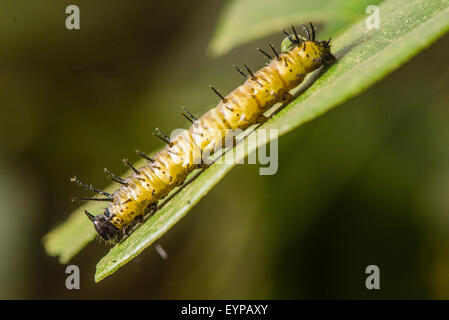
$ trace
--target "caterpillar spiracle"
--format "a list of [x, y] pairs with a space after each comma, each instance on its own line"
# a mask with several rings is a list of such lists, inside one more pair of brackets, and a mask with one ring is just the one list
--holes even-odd
[[267, 120], [262, 114], [277, 103], [288, 101], [292, 96], [288, 93], [303, 81], [306, 75], [325, 64], [332, 64], [336, 59], [331, 52], [330, 41], [315, 41], [315, 27], [310, 23], [311, 31], [304, 24], [302, 26], [308, 38], [299, 36], [293, 26], [292, 33], [284, 32], [287, 36], [282, 43], [281, 54], [270, 44], [274, 57], [258, 48], [270, 61], [266, 66], [254, 73], [245, 65], [248, 76], [236, 66], [237, 71], [246, 77], [246, 82], [224, 97], [212, 87], [211, 88], [221, 99], [217, 106], [197, 119], [184, 108], [184, 116], [193, 123], [189, 129], [183, 131], [172, 139], [157, 130], [155, 135], [162, 139], [168, 146], [151, 158], [142, 153], [137, 152], [149, 162], [137, 170], [127, 160], [123, 160], [133, 171], [132, 175], [123, 179], [106, 170], [105, 171], [113, 180], [121, 185], [114, 193], [110, 194], [84, 184], [75, 177], [71, 179], [84, 188], [104, 196], [103, 198], [75, 198], [79, 200], [96, 200], [109, 202], [103, 213], [95, 216], [87, 211], [84, 212], [92, 222], [100, 237], [107, 241], [119, 242], [132, 226], [142, 220], [148, 210], [157, 206], [158, 201], [166, 197], [170, 191], [184, 182], [188, 174], [202, 165], [198, 158], [204, 152], [211, 154], [217, 144], [223, 145], [226, 130], [247, 129], [250, 125]]

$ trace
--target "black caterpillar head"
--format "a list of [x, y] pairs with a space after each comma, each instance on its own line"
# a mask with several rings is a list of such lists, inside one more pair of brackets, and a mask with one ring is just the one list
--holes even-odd
[[319, 43], [323, 48], [324, 50], [322, 56], [322, 60], [324, 64], [333, 64], [331, 63], [335, 62], [336, 58], [331, 52], [331, 50], [330, 43], [331, 39], [327, 40], [329, 41], [320, 41]]
[[118, 239], [120, 237], [121, 233], [119, 229], [117, 228], [112, 224], [110, 222], [104, 214], [100, 214], [96, 216], [91, 215], [86, 209], [85, 213], [90, 220], [92, 221], [97, 232], [105, 241], [109, 241]]
[[322, 52], [321, 57], [321, 61], [325, 64], [332, 64], [337, 58], [331, 53], [330, 43], [331, 39], [327, 41], [316, 41], [315, 38], [316, 34], [315, 33], [315, 29], [312, 23], [310, 23], [310, 30], [303, 24], [302, 26], [308, 37], [299, 36], [295, 29], [292, 25], [292, 33], [288, 33], [287, 31], [283, 30], [286, 35], [286, 37], [283, 41], [281, 45], [281, 49], [283, 53], [287, 52], [291, 50], [296, 46], [300, 46], [305, 42], [310, 41], [316, 44], [320, 47], [320, 51]]

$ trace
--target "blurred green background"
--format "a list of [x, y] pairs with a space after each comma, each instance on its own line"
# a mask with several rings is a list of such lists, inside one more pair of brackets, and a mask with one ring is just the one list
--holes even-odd
[[[189, 125], [180, 114], [180, 104], [187, 105], [194, 114], [201, 114], [217, 102], [207, 85], [212, 84], [226, 93], [242, 82], [232, 65], [250, 62], [254, 69], [263, 66], [264, 60], [254, 49], [272, 42], [278, 45], [283, 37], [278, 34], [243, 45], [218, 58], [208, 57], [206, 51], [225, 1], [76, 1], [5, 1], [0, 4], [0, 85], [2, 120], [0, 128], [0, 298], [78, 299], [85, 298], [235, 299], [372, 298], [449, 298], [449, 67], [446, 61], [449, 48], [449, 35], [443, 38], [366, 92], [323, 116], [282, 137], [279, 142], [279, 172], [273, 176], [259, 176], [257, 165], [239, 165], [184, 218], [162, 238], [161, 243], [170, 255], [165, 262], [150, 248], [112, 276], [97, 284], [92, 281], [96, 263], [109, 249], [98, 242], [90, 244], [71, 262], [81, 269], [81, 290], [68, 291], [65, 287], [65, 267], [44, 252], [41, 239], [44, 234], [63, 221], [76, 206], [68, 201], [70, 196], [86, 194], [68, 181], [73, 174], [101, 188], [109, 184], [103, 173], [104, 166], [120, 174], [124, 171], [121, 158], [136, 160], [135, 148], [150, 151], [162, 145], [150, 134], [155, 126], [167, 131]], [[76, 3], [81, 9], [81, 30], [71, 32], [65, 28], [65, 6]], [[381, 290], [369, 291], [365, 288], [365, 267], [371, 264], [379, 265], [381, 273]]]

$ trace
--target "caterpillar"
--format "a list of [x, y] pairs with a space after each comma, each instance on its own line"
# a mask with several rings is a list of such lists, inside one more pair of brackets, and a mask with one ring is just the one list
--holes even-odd
[[281, 45], [280, 54], [271, 43], [269, 46], [274, 53], [274, 57], [261, 49], [257, 48], [269, 61], [266, 66], [254, 73], [244, 64], [247, 74], [234, 65], [235, 69], [246, 79], [243, 84], [224, 97], [214, 87], [209, 86], [220, 98], [218, 105], [197, 119], [187, 109], [183, 108], [183, 114], [192, 124], [189, 129], [183, 131], [172, 139], [157, 129], [154, 134], [166, 143], [166, 147], [151, 158], [139, 151], [136, 152], [147, 161], [146, 165], [138, 169], [134, 167], [125, 159], [124, 163], [133, 171], [132, 175], [123, 179], [105, 169], [110, 178], [121, 185], [114, 193], [110, 194], [83, 183], [75, 177], [71, 180], [84, 188], [105, 196], [101, 198], [80, 197], [73, 200], [92, 200], [109, 202], [103, 213], [95, 216], [86, 210], [85, 213], [102, 239], [114, 242], [120, 241], [130, 228], [143, 220], [145, 214], [156, 209], [158, 201], [166, 197], [169, 192], [184, 182], [188, 174], [203, 164], [199, 158], [203, 152], [211, 154], [217, 145], [222, 145], [226, 130], [246, 129], [253, 124], [264, 122], [269, 119], [262, 114], [275, 104], [288, 101], [292, 97], [289, 92], [303, 81], [306, 75], [325, 64], [332, 64], [336, 59], [331, 52], [330, 41], [315, 41], [315, 27], [310, 23], [310, 30], [303, 24], [302, 26], [308, 38], [299, 35], [292, 25], [292, 33], [282, 30], [286, 36]]

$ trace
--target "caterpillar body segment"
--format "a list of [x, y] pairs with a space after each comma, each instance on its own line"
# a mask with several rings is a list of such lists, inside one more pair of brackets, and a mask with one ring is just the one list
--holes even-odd
[[[151, 159], [139, 152], [149, 163], [138, 169], [133, 168], [134, 172], [127, 179], [121, 179], [106, 170], [113, 180], [121, 184], [120, 188], [111, 195], [102, 193], [110, 203], [104, 213], [95, 217], [86, 211], [86, 215], [93, 223], [100, 236], [106, 240], [119, 241], [136, 221], [140, 221], [149, 209], [153, 207], [172, 190], [184, 182], [189, 173], [203, 164], [204, 154], [211, 155], [218, 148], [225, 146], [226, 130], [245, 129], [264, 118], [263, 113], [275, 104], [287, 100], [290, 91], [301, 83], [307, 74], [323, 65], [332, 63], [335, 59], [330, 50], [329, 41], [315, 41], [315, 32], [311, 24], [312, 36], [304, 25], [308, 39], [299, 37], [293, 27], [293, 35], [285, 32], [287, 36], [282, 43], [282, 53], [278, 53], [272, 45], [270, 46], [275, 55], [274, 59], [262, 49], [257, 49], [271, 60], [268, 65], [254, 73], [245, 65], [248, 75], [235, 66], [236, 70], [246, 78], [245, 82], [226, 96], [222, 96], [214, 87], [210, 87], [221, 99], [217, 106], [197, 119], [184, 108], [184, 115], [192, 124], [189, 129], [183, 131], [171, 140], [157, 129], [156, 135], [168, 144]], [[90, 186], [91, 191], [100, 192]], [[87, 186], [78, 181], [80, 185]]]

